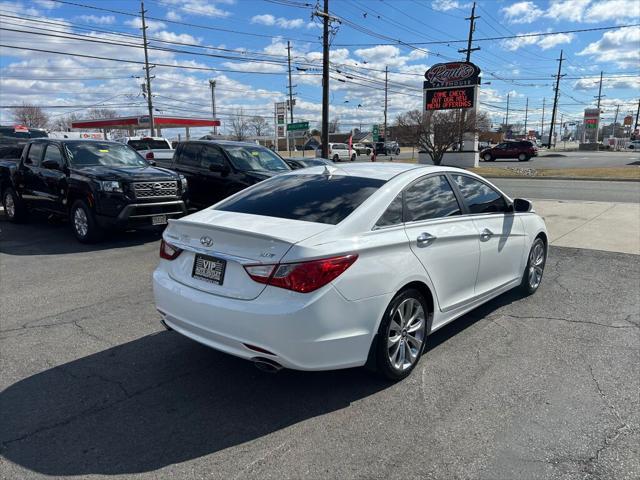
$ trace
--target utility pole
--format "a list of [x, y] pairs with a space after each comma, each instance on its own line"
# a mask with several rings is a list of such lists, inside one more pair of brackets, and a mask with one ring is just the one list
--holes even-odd
[[384, 140], [387, 141], [387, 121], [388, 89], [388, 66], [385, 66], [385, 84], [384, 107], [384, 129], [383, 133], [384, 137]]
[[[560, 132], [561, 142], [564, 132], [564, 127], [563, 118], [564, 114], [562, 112], [561, 116], [559, 128]], [[554, 145], [555, 147], [555, 144]]]
[[[473, 34], [475, 30], [475, 20], [481, 17], [475, 15], [475, 9], [476, 5], [474, 1], [472, 8], [471, 16], [464, 19], [470, 21], [469, 28], [467, 48], [458, 50], [458, 53], [466, 53], [466, 62], [470, 62], [471, 54], [472, 51], [480, 50], [480, 47], [472, 48]], [[463, 150], [463, 144], [464, 126], [466, 111], [462, 109], [460, 117], [460, 121], [459, 150]], [[475, 139], [474, 144], [475, 146]]]
[[603, 95], [601, 94], [602, 90], [603, 75], [603, 71], [601, 71], [599, 85], [599, 90], [597, 98], [598, 120], [596, 128], [596, 144], [599, 140], [600, 120], [600, 109], [601, 99]]
[[509, 109], [510, 93], [508, 93], [507, 96], [506, 116], [505, 123], [505, 128], [508, 128], [509, 120]]
[[[216, 81], [211, 79], [210, 78], [209, 83], [211, 90], [212, 115], [213, 119], [216, 120], [216, 110], [215, 95]], [[213, 125], [213, 134], [217, 136], [217, 126]]]
[[638, 125], [640, 113], [640, 101], [639, 99], [638, 106], [636, 114], [634, 130], [636, 130], [638, 129]]
[[322, 146], [322, 158], [329, 158], [328, 148], [329, 138], [329, 51], [329, 0], [324, 0], [323, 11], [323, 63], [322, 86], [322, 130], [321, 134]]
[[548, 148], [551, 148], [552, 139], [556, 112], [559, 93], [559, 85], [560, 79], [563, 75], [561, 73], [563, 58], [563, 50], [561, 50], [560, 58], [558, 60], [559, 62], [558, 73], [556, 77], [556, 81], [554, 101], [552, 112], [552, 116], [549, 135]]
[[543, 98], [542, 112], [541, 125], [541, 133], [540, 131], [541, 141], [544, 134], [544, 122], [545, 108], [545, 104], [546, 98]]
[[146, 80], [146, 87], [149, 121], [150, 136], [154, 137], [154, 122], [152, 98], [150, 68], [148, 58], [148, 45], [146, 33], [147, 27], [146, 28], [145, 16], [144, 1], [141, 0], [141, 16], [143, 39], [144, 53]]
[[526, 99], [525, 113], [524, 126], [524, 133], [526, 137], [527, 135], [527, 129], [528, 111], [528, 96]]
[[[291, 72], [291, 50], [290, 41], [287, 41], [288, 69], [288, 79], [289, 101], [290, 123], [293, 123], [293, 96]], [[290, 144], [288, 141], [289, 145], [289, 156], [291, 156], [291, 151]], [[287, 138], [292, 134], [287, 130]]]
[[612, 133], [612, 135], [615, 139], [616, 135], [616, 125], [619, 112], [620, 104], [616, 105], [616, 111], [613, 124]]

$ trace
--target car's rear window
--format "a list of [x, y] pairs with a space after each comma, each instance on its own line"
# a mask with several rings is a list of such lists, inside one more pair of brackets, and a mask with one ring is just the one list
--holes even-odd
[[383, 180], [370, 178], [338, 175], [283, 175], [261, 183], [234, 198], [224, 202], [215, 209], [219, 210], [298, 220], [335, 225], [342, 221], [381, 186], [386, 182]]
[[344, 150], [348, 149], [347, 145], [342, 143], [336, 143], [332, 145], [332, 149], [340, 150]]
[[128, 144], [136, 150], [138, 151], [143, 150], [150, 150], [171, 149], [171, 147], [166, 140], [146, 139], [140, 140], [129, 140]]

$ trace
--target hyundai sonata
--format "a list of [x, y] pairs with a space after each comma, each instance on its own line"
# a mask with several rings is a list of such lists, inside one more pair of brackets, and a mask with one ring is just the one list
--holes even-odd
[[518, 286], [527, 295], [539, 288], [546, 260], [548, 239], [544, 222], [533, 210], [529, 200], [512, 199], [478, 175], [455, 168], [401, 164], [356, 164], [306, 168], [271, 178], [190, 216], [170, 221], [161, 241], [160, 263], [153, 276], [156, 303], [166, 327], [212, 348], [251, 360], [264, 368], [279, 369], [322, 370], [371, 365], [393, 381], [406, 377], [420, 360], [429, 334], [497, 295]]

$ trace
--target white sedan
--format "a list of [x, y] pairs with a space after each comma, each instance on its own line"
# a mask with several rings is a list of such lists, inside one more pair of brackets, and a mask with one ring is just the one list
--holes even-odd
[[166, 327], [217, 350], [251, 360], [264, 369], [324, 370], [370, 365], [392, 380], [405, 378], [419, 361], [429, 334], [485, 302], [517, 286], [527, 295], [539, 288], [547, 256], [548, 237], [543, 219], [533, 212], [529, 200], [511, 199], [480, 176], [455, 168], [401, 164], [359, 163], [301, 169], [266, 180], [193, 215], [170, 221], [161, 242], [160, 263], [153, 275], [155, 301]]

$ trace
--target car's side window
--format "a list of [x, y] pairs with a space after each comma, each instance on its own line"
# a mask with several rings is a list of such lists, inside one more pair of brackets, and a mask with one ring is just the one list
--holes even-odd
[[403, 221], [403, 207], [402, 192], [394, 199], [384, 213], [376, 223], [375, 228], [381, 228], [401, 224]]
[[49, 144], [46, 148], [44, 157], [44, 161], [51, 161], [57, 163], [61, 167], [63, 166], [63, 162], [62, 155], [58, 146], [53, 144]]
[[507, 211], [507, 202], [501, 194], [484, 183], [478, 180], [465, 175], [452, 174], [452, 176], [467, 204], [471, 214], [480, 213], [498, 213]]
[[216, 147], [212, 146], [204, 146], [200, 154], [200, 166], [205, 169], [209, 169], [210, 165], [215, 165], [224, 166], [225, 164], [224, 156], [220, 149]]
[[39, 166], [43, 151], [44, 145], [40, 143], [34, 143], [30, 146], [25, 162], [28, 165], [35, 166]]
[[404, 220], [407, 222], [447, 217], [461, 214], [461, 209], [453, 190], [445, 176], [441, 175], [435, 175], [424, 178], [415, 183], [405, 191], [405, 203]]
[[199, 153], [202, 148], [202, 144], [197, 144], [187, 143], [182, 146], [182, 149], [178, 158], [178, 163], [183, 165], [196, 167], [199, 166]]

